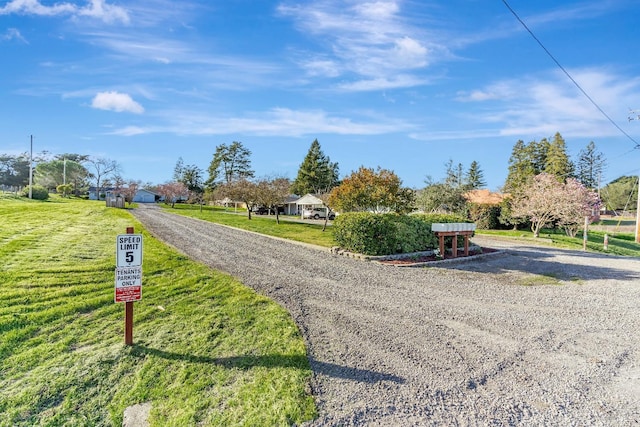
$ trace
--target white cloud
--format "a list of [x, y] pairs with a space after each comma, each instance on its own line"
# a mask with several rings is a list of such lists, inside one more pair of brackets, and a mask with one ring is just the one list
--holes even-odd
[[294, 110], [286, 108], [275, 108], [267, 111], [250, 114], [243, 117], [218, 117], [196, 113], [190, 114], [183, 111], [175, 112], [167, 112], [161, 121], [163, 125], [159, 126], [151, 125], [144, 127], [130, 126], [115, 130], [111, 134], [127, 136], [156, 133], [172, 133], [182, 135], [227, 135], [290, 136], [296, 137], [306, 135], [315, 135], [325, 133], [333, 133], [343, 135], [376, 135], [415, 129], [411, 125], [405, 122], [365, 114], [362, 120], [356, 120], [346, 117], [338, 117], [321, 110]]
[[28, 42], [22, 35], [18, 29], [14, 28], [8, 28], [4, 35], [0, 35], [0, 40], [6, 40], [8, 41], [13, 40], [17, 40], [21, 41], [26, 44], [28, 44]]
[[373, 91], [391, 89], [415, 87], [416, 86], [427, 84], [427, 81], [411, 75], [395, 75], [397, 76], [383, 77], [372, 79], [364, 79], [339, 85], [340, 89], [357, 92]]
[[112, 23], [116, 22], [129, 23], [129, 16], [125, 8], [108, 4], [103, 0], [90, 0], [86, 6], [80, 7], [74, 4], [66, 2], [62, 2], [51, 5], [44, 5], [38, 0], [11, 0], [0, 8], [0, 15], [15, 14], [49, 16], [68, 15], [73, 17], [86, 16], [102, 20], [106, 23]]
[[[567, 78], [562, 72], [558, 71], [543, 77], [531, 77], [515, 80], [508, 80], [495, 83], [474, 91], [459, 94], [457, 101], [474, 102], [480, 106], [473, 115], [466, 118], [470, 123], [487, 124], [500, 128], [499, 135], [510, 135], [538, 137], [550, 136], [559, 131], [565, 136], [581, 136], [590, 137], [621, 136], [620, 132]], [[602, 69], [569, 70], [572, 76], [606, 114], [617, 123], [624, 125], [629, 107], [640, 98], [640, 78], [630, 78], [612, 73]]]
[[144, 108], [138, 103], [132, 99], [130, 95], [122, 93], [109, 91], [111, 92], [100, 92], [94, 97], [91, 105], [93, 108], [119, 112], [129, 112], [139, 114], [144, 113]]
[[90, 4], [85, 7], [81, 8], [76, 13], [81, 16], [87, 16], [102, 20], [106, 23], [120, 22], [125, 24], [129, 23], [129, 16], [126, 10], [121, 7], [108, 4], [103, 0], [90, 0]]
[[[378, 1], [359, 3], [351, 6], [340, 1], [324, 0], [302, 5], [281, 5], [277, 10], [284, 16], [292, 18], [298, 28], [308, 36], [315, 36], [324, 51], [322, 59], [327, 66], [314, 69], [314, 76], [326, 71], [324, 76], [330, 78], [341, 77], [343, 81], [351, 75], [357, 80], [372, 81], [392, 81], [399, 73], [418, 72], [423, 69], [439, 55], [448, 50], [432, 38], [427, 38], [425, 29], [414, 26], [409, 23], [410, 17], [403, 16], [399, 1]], [[358, 91], [362, 85], [342, 84], [343, 89], [353, 88]], [[424, 79], [414, 78], [405, 80], [417, 85], [423, 83]], [[314, 56], [319, 57], [317, 50]], [[387, 89], [392, 86], [384, 85]], [[309, 64], [305, 63], [307, 70]]]

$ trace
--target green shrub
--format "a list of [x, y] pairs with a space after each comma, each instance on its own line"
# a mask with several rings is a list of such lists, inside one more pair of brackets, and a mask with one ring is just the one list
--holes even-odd
[[470, 219], [476, 224], [477, 228], [486, 230], [493, 229], [499, 229], [501, 228], [499, 219], [501, 212], [500, 206], [496, 205], [470, 203], [468, 206]]
[[340, 246], [349, 251], [370, 255], [379, 255], [395, 253], [396, 251], [394, 234], [396, 229], [390, 218], [391, 214], [375, 214], [367, 212], [351, 212], [342, 214], [336, 218], [333, 225], [334, 237]]
[[[431, 227], [433, 223], [465, 223], [470, 221], [461, 216], [453, 214], [444, 214], [434, 213], [432, 214], [417, 214], [412, 216], [419, 218], [427, 224], [429, 230], [433, 235], [433, 248], [438, 247], [438, 240], [436, 236], [431, 231]], [[445, 237], [445, 246], [451, 247], [452, 237]], [[464, 245], [464, 237], [459, 236], [457, 242], [458, 246]]]
[[397, 216], [394, 220], [396, 228], [395, 237], [397, 241], [398, 253], [404, 253], [428, 250], [437, 247], [437, 239], [431, 229], [431, 225], [419, 218], [414, 216]]
[[386, 255], [398, 253], [404, 253], [428, 250], [437, 247], [438, 243], [436, 236], [431, 230], [431, 224], [437, 222], [466, 222], [463, 218], [453, 215], [445, 215], [439, 214], [431, 215], [415, 215], [377, 214], [366, 212], [354, 212], [343, 214], [337, 217], [333, 224], [334, 237], [341, 248], [350, 251], [370, 255]]
[[[38, 185], [33, 185], [31, 190], [32, 194], [32, 198], [36, 200], [45, 200], [49, 198], [49, 194], [47, 189], [42, 186]], [[25, 197], [29, 197], [29, 186], [28, 186], [23, 189], [23, 196]]]

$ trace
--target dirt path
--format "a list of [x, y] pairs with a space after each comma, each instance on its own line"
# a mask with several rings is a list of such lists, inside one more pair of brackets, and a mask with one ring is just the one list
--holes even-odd
[[439, 268], [399, 268], [344, 258], [323, 251], [143, 207], [133, 212], [148, 230], [192, 258], [238, 277], [242, 282], [279, 302], [291, 312], [307, 343], [314, 378], [312, 385], [321, 416], [308, 425], [365, 425], [388, 426], [463, 425], [595, 425], [636, 426], [640, 421], [640, 315], [640, 264], [639, 260], [528, 246], [509, 247], [505, 254], [471, 263], [450, 264]]

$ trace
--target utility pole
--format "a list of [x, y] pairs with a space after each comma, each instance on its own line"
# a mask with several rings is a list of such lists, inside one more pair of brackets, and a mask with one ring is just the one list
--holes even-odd
[[638, 177], [638, 196], [636, 214], [636, 224], [635, 241], [636, 243], [640, 243], [640, 174]]
[[32, 199], [33, 176], [33, 135], [31, 135], [30, 138], [30, 149], [29, 180], [29, 199]]
[[[640, 174], [638, 177], [638, 196], [636, 212], [636, 221], [635, 242], [640, 244]], [[640, 114], [636, 111], [630, 109], [628, 117], [628, 121], [640, 120]], [[636, 148], [640, 148], [640, 145], [636, 145], [635, 149]]]

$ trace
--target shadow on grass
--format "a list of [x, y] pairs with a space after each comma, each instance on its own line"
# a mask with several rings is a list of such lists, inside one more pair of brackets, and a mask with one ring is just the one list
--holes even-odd
[[366, 383], [375, 383], [383, 381], [388, 381], [398, 383], [404, 383], [405, 379], [398, 376], [369, 370], [343, 366], [331, 363], [318, 361], [313, 359], [309, 360], [304, 355], [272, 355], [254, 356], [250, 355], [219, 358], [172, 352], [152, 348], [139, 344], [134, 344], [131, 351], [134, 356], [152, 356], [172, 360], [177, 360], [195, 363], [215, 364], [228, 368], [234, 368], [246, 370], [256, 367], [273, 368], [277, 367], [307, 369], [310, 365], [315, 373], [325, 375], [330, 377], [346, 379]]

